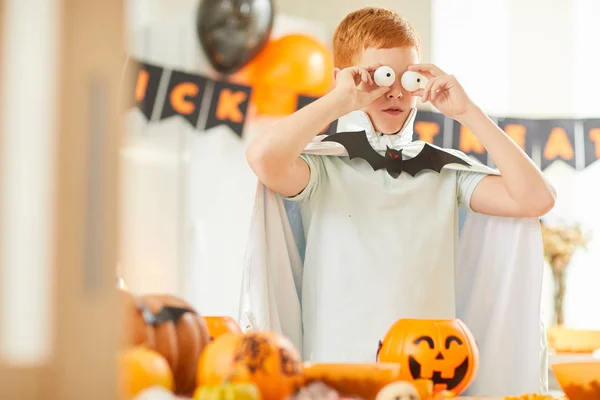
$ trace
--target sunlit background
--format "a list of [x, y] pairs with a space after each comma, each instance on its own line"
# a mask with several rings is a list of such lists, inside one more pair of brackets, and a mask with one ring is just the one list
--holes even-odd
[[[87, 0], [80, 3], [55, 0], [1, 0], [0, 213], [0, 374], [14, 366], [37, 366], [51, 361], [63, 330], [55, 327], [70, 318], [54, 319], [62, 306], [82, 319], [83, 309], [68, 308], [65, 292], [72, 292], [68, 301], [93, 301], [100, 305], [99, 289], [110, 276], [121, 280], [133, 294], [169, 293], [184, 298], [202, 314], [237, 317], [242, 269], [257, 181], [245, 160], [245, 146], [256, 132], [280, 117], [251, 98], [240, 133], [223, 123], [204, 131], [180, 116], [161, 119], [160, 111], [168, 91], [168, 74], [179, 71], [212, 81], [222, 81], [252, 88], [260, 74], [252, 70], [252, 60], [234, 75], [218, 73], [200, 43], [196, 25], [200, 0]], [[295, 33], [321, 45], [326, 58], [330, 57], [332, 32], [345, 14], [365, 5], [396, 9], [412, 23], [422, 38], [422, 62], [434, 62], [447, 72], [456, 75], [474, 101], [491, 116], [540, 120], [576, 120], [571, 144], [575, 155], [572, 165], [557, 159], [543, 170], [558, 190], [557, 206], [542, 220], [546, 226], [562, 235], [559, 246], [565, 253], [577, 227], [585, 238], [587, 245], [574, 248], [566, 268], [562, 327], [574, 332], [590, 331], [590, 337], [599, 337], [600, 325], [600, 166], [600, 136], [587, 138], [584, 121], [600, 119], [600, 0], [357, 0], [274, 0], [275, 12], [269, 43]], [[155, 97], [157, 102], [151, 121], [129, 101], [119, 115], [120, 132], [111, 129], [117, 125], [97, 127], [116, 105], [107, 106], [104, 100], [131, 99], [135, 94], [138, 75], [128, 81], [128, 71], [137, 72], [140, 63], [163, 69]], [[98, 253], [74, 250], [69, 268], [84, 268], [80, 273], [61, 272], [60, 256], [70, 244], [88, 249], [95, 237], [107, 246], [114, 240], [114, 253], [91, 263], [105, 271], [95, 276], [88, 257]], [[77, 69], [68, 67], [72, 58], [89, 70], [110, 70], [111, 87], [91, 84], [91, 97], [77, 91]], [[555, 299], [556, 281], [550, 261], [545, 268], [543, 318], [548, 327], [556, 327]], [[70, 372], [75, 369], [63, 342], [60, 353]], [[542, 164], [543, 148], [534, 146], [531, 157]], [[78, 39], [79, 30], [89, 31], [90, 46]], [[209, 103], [205, 102], [196, 122], [207, 119]], [[72, 195], [77, 198], [71, 210], [60, 200]], [[575, 357], [591, 360], [593, 348], [587, 348]], [[105, 196], [113, 196], [120, 213], [114, 213]], [[64, 139], [69, 135], [91, 135], [89, 140]], [[71, 108], [75, 103], [90, 100], [88, 108]], [[109, 141], [93, 133], [114, 132]], [[77, 170], [90, 163], [85, 176], [77, 176]], [[104, 227], [97, 232], [85, 231], [91, 225]], [[436, 112], [428, 106], [418, 104], [422, 112]], [[573, 356], [551, 354], [551, 361]], [[70, 118], [82, 119], [79, 124], [68, 125]], [[100, 185], [112, 176], [115, 184]], [[599, 349], [600, 339], [590, 339]]]

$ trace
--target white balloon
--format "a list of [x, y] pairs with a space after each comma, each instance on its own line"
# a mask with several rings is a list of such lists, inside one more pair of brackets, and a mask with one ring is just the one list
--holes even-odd
[[379, 86], [384, 86], [388, 87], [392, 85], [396, 79], [394, 70], [387, 66], [381, 66], [375, 70], [374, 75], [374, 79], [375, 83]]
[[401, 83], [404, 88], [405, 89], [410, 92], [416, 91], [420, 88], [422, 83], [425, 82], [425, 78], [417, 72], [413, 71], [406, 71], [401, 78]]
[[176, 398], [173, 393], [164, 388], [159, 386], [155, 386], [144, 390], [140, 392], [135, 396], [134, 400], [175, 400]]

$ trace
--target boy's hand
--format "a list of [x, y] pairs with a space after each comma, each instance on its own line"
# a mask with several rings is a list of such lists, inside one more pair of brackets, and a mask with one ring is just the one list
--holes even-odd
[[348, 67], [340, 71], [336, 77], [336, 85], [334, 91], [339, 97], [345, 113], [360, 109], [368, 105], [389, 91], [390, 87], [381, 87], [375, 84], [371, 75], [366, 69], [358, 67]]
[[453, 75], [449, 75], [433, 64], [417, 64], [409, 66], [409, 70], [421, 73], [429, 80], [425, 88], [417, 90], [411, 93], [416, 96], [421, 96], [422, 102], [430, 102], [437, 109], [448, 117], [455, 119], [463, 115], [469, 108], [472, 104], [472, 102], [461, 85]]

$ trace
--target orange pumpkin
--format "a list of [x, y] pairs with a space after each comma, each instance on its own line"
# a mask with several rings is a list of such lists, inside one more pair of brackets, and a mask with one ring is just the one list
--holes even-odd
[[434, 382], [434, 392], [441, 392], [445, 390], [455, 395], [462, 393], [474, 381], [479, 364], [479, 352], [474, 337], [464, 323], [458, 319], [446, 320], [400, 319], [389, 329], [380, 345], [377, 356], [378, 362], [397, 362], [403, 366], [403, 380], [429, 379]]
[[226, 379], [231, 379], [231, 382], [252, 382], [260, 389], [262, 400], [280, 400], [292, 395], [304, 385], [304, 378], [300, 354], [290, 341], [280, 334], [268, 332], [253, 332], [244, 334], [225, 333], [209, 344], [199, 360], [197, 381], [199, 385], [212, 385], [221, 383]]
[[233, 318], [226, 316], [203, 316], [206, 323], [211, 341], [218, 337], [226, 333], [230, 333], [241, 334], [242, 332], [237, 322]]
[[142, 346], [136, 346], [121, 351], [118, 355], [118, 376], [119, 390], [123, 397], [127, 398], [131, 398], [146, 389], [153, 387], [161, 387], [171, 391], [173, 390], [173, 379], [172, 372], [166, 360], [158, 353]]
[[401, 374], [402, 368], [400, 364], [396, 363], [335, 364], [321, 363], [304, 363], [303, 367], [306, 383], [321, 382], [334, 389], [343, 397], [357, 397], [366, 400], [375, 399], [380, 390], [388, 384], [401, 380]]
[[144, 345], [160, 353], [168, 362], [173, 372], [175, 383], [175, 393], [182, 395], [191, 395], [196, 387], [196, 370], [201, 353], [209, 341], [209, 336], [205, 321], [188, 303], [177, 297], [169, 295], [148, 295], [135, 298], [130, 295], [126, 302], [125, 317], [126, 335], [125, 342], [129, 345]]

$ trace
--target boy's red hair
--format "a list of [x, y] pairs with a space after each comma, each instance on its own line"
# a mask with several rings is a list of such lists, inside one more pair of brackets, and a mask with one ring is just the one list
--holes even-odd
[[342, 20], [336, 29], [333, 40], [334, 67], [344, 68], [354, 65], [359, 55], [364, 48], [374, 48], [414, 47], [420, 56], [421, 40], [411, 24], [394, 11], [381, 8], [365, 7], [349, 14]]

